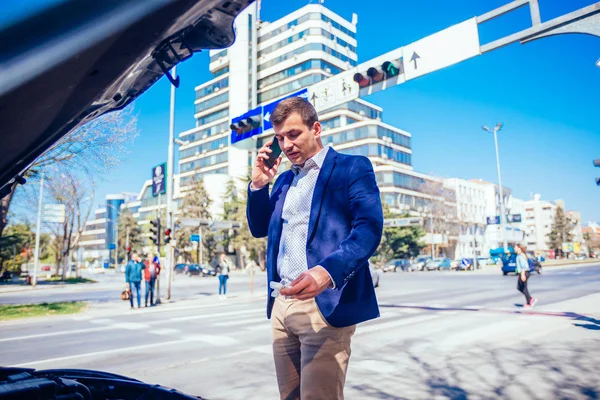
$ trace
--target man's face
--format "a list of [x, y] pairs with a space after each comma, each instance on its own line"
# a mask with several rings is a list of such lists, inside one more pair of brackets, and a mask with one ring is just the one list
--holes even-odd
[[278, 141], [280, 147], [292, 164], [299, 165], [303, 165], [307, 160], [315, 155], [322, 147], [319, 140], [321, 132], [321, 126], [319, 122], [315, 122], [311, 129], [304, 124], [299, 113], [292, 113], [283, 123], [274, 127], [276, 135], [275, 137]]

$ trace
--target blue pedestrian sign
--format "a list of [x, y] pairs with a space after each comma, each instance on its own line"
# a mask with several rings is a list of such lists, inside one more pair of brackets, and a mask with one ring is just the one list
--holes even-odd
[[262, 133], [263, 132], [262, 123], [262, 107], [260, 106], [247, 112], [239, 117], [233, 118], [230, 127], [232, 129], [231, 134], [231, 145], [241, 141]]
[[193, 242], [199, 242], [200, 240], [199, 234], [192, 234], [190, 237], [190, 241]]
[[500, 218], [499, 216], [496, 216], [492, 217], [486, 217], [486, 221], [487, 225], [496, 225], [500, 224]]
[[116, 249], [116, 245], [114, 243], [110, 243], [109, 245], [108, 243], [108, 250], [114, 250]]
[[273, 127], [270, 121], [270, 117], [272, 114], [275, 108], [282, 100], [293, 97], [301, 97], [308, 100], [308, 89], [304, 87], [304, 89], [277, 100], [264, 106], [263, 107], [263, 117], [262, 115], [263, 123], [263, 131], [267, 131]]

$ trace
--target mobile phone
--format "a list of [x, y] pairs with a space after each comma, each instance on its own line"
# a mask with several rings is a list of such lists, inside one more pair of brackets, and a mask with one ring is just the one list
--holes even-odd
[[278, 141], [275, 137], [272, 139], [272, 143], [270, 147], [272, 151], [269, 155], [269, 156], [268, 160], [265, 160], [265, 163], [269, 168], [273, 168], [282, 151], [279, 145]]

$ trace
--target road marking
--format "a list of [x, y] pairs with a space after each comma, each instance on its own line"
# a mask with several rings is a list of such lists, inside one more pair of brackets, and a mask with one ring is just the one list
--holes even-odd
[[164, 328], [162, 329], [152, 329], [148, 331], [153, 334], [168, 336], [169, 335], [174, 335], [180, 333], [181, 333], [181, 331], [177, 329], [168, 328]]
[[6, 338], [0, 339], [0, 342], [14, 341], [48, 337], [64, 335], [86, 333], [95, 332], [114, 329], [114, 327], [110, 326], [104, 326], [106, 327], [101, 327], [81, 329], [77, 330], [66, 331], [52, 332], [40, 334], [25, 336]]
[[112, 319], [104, 318], [100, 318], [98, 319], [93, 319], [89, 322], [96, 324], [111, 324], [116, 322]]
[[273, 350], [273, 349], [272, 345], [265, 345], [261, 346], [255, 346], [250, 349], [251, 351], [263, 354], [266, 354], [271, 355]]
[[396, 321], [392, 321], [378, 324], [370, 324], [361, 328], [357, 329], [355, 335], [361, 335], [366, 333], [377, 332], [387, 329], [400, 327], [401, 326], [419, 323], [439, 318], [442, 316], [440, 315], [423, 315], [421, 316], [412, 317]]
[[120, 323], [115, 323], [111, 325], [115, 328], [118, 328], [130, 330], [136, 330], [149, 329], [150, 325], [146, 324], [129, 322], [118, 322]]
[[227, 346], [239, 343], [239, 341], [233, 338], [223, 335], [214, 335], [196, 334], [186, 336], [186, 340], [198, 341], [202, 342], [216, 346]]
[[271, 329], [271, 324], [269, 323], [264, 323], [266, 324], [262, 324], [250, 327], [245, 328], [245, 331], [257, 331]]
[[111, 354], [120, 354], [125, 355], [128, 353], [139, 350], [144, 350], [159, 347], [164, 347], [172, 345], [182, 344], [188, 342], [202, 342], [218, 346], [225, 346], [237, 343], [240, 343], [237, 340], [226, 336], [216, 335], [191, 335], [180, 339], [172, 341], [150, 344], [127, 347], [115, 349], [111, 349], [87, 353], [78, 354], [74, 355], [41, 360], [14, 365], [14, 367], [25, 367], [43, 364], [54, 363], [98, 356], [103, 356]]
[[162, 321], [163, 322], [182, 321], [186, 321], [203, 319], [207, 319], [217, 317], [224, 317], [228, 316], [241, 315], [260, 312], [264, 314], [265, 310], [261, 308], [262, 309], [254, 309], [237, 311], [216, 313], [210, 314], [195, 315], [189, 316], [177, 317]]
[[247, 324], [247, 323], [260, 322], [264, 322], [264, 318], [261, 318], [257, 316], [257, 317], [245, 319], [240, 319], [232, 321], [214, 323], [209, 326], [216, 327], [228, 327]]

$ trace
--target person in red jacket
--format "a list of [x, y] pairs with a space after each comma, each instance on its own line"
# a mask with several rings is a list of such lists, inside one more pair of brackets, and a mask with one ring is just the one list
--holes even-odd
[[145, 298], [145, 307], [148, 307], [148, 297], [150, 297], [150, 305], [153, 306], [155, 305], [154, 298], [154, 293], [155, 283], [158, 276], [160, 272], [160, 264], [154, 261], [154, 257], [152, 253], [148, 253], [146, 260], [142, 263], [144, 263], [144, 278], [146, 283]]

